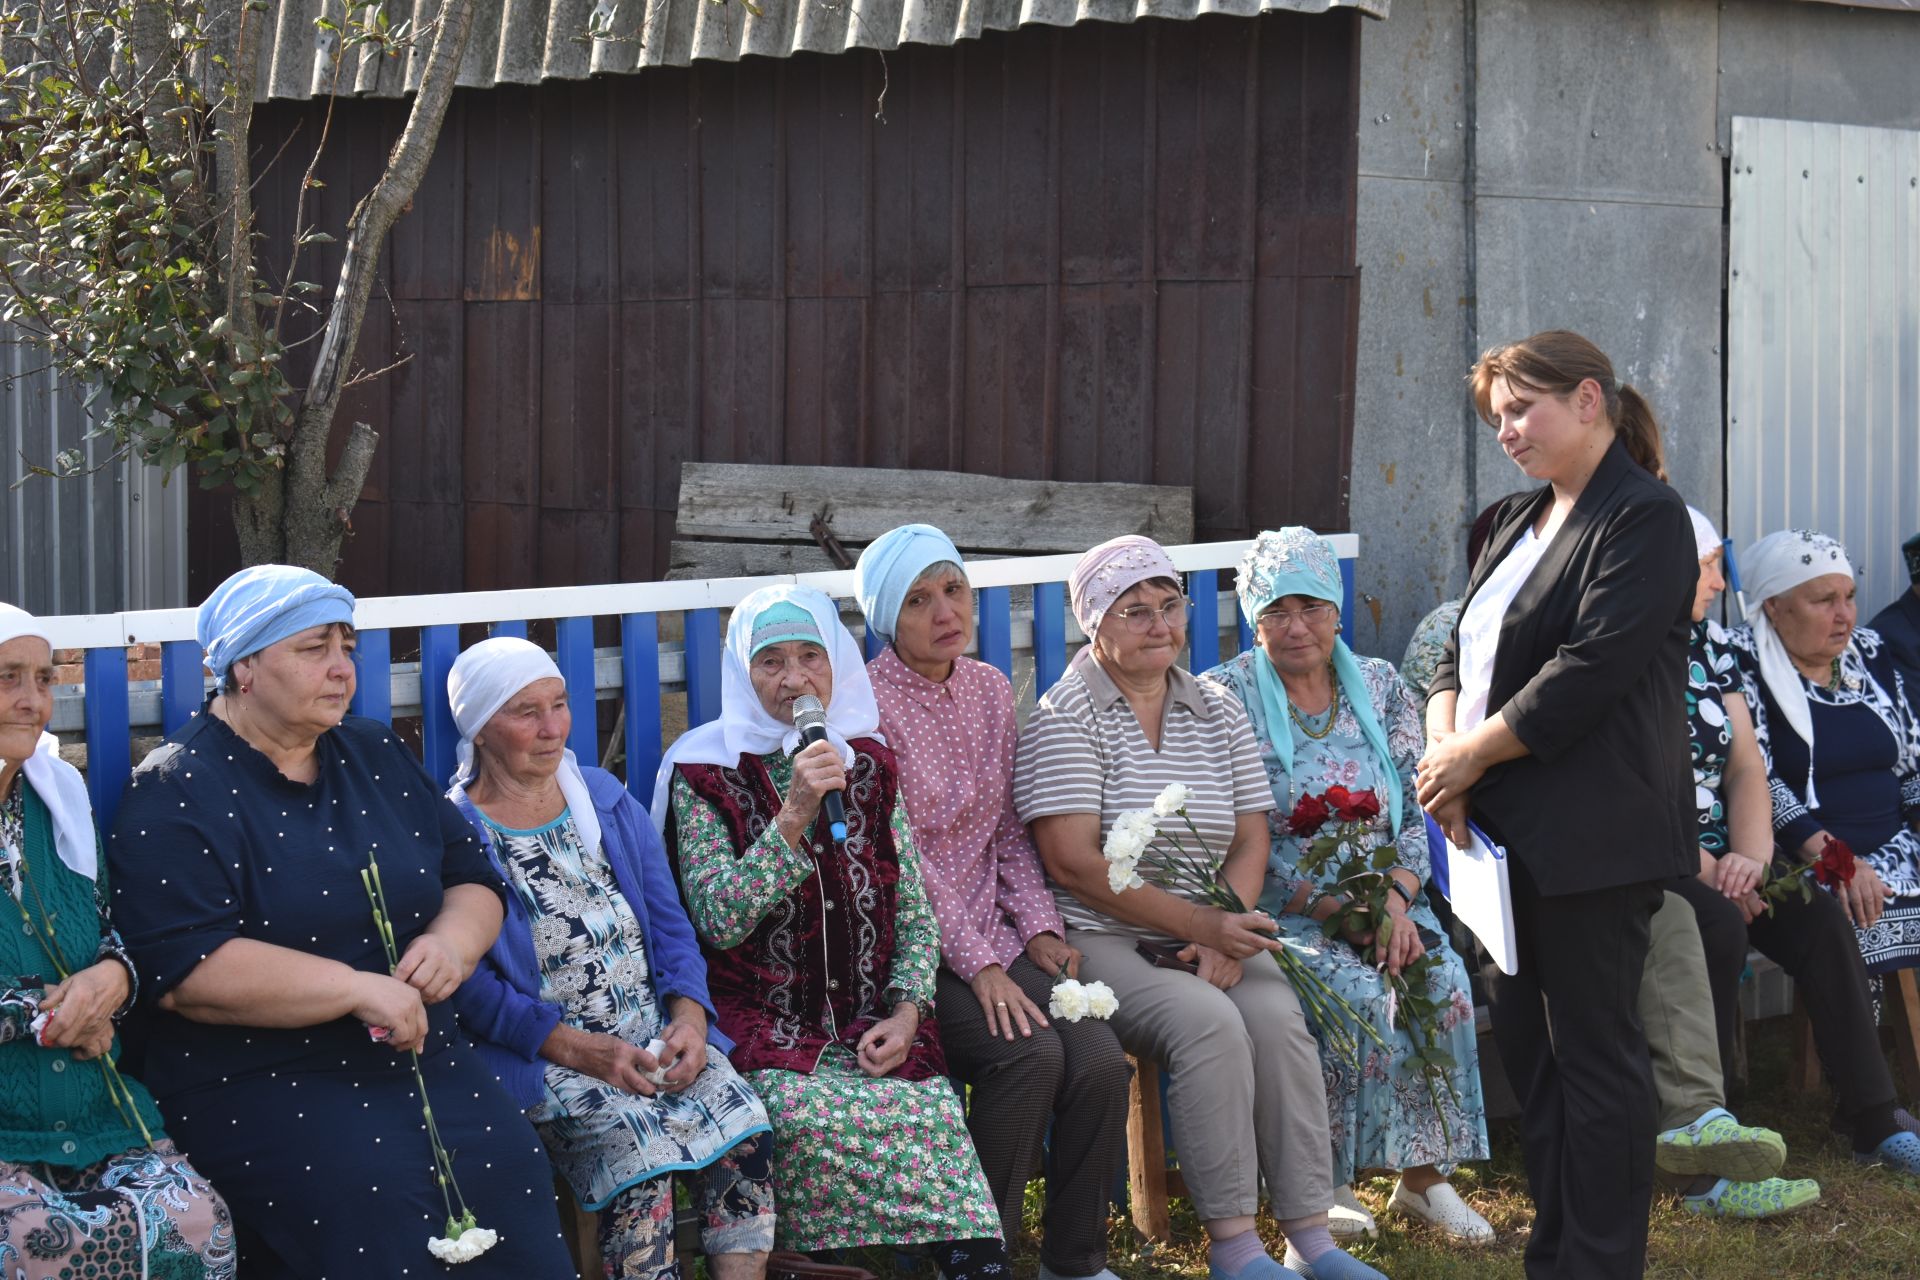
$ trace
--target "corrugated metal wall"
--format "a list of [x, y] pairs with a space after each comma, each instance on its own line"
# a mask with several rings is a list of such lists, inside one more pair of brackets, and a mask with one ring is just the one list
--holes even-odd
[[[79, 395], [58, 382], [39, 351], [21, 343], [11, 326], [0, 325], [0, 598], [40, 614], [97, 612], [185, 604], [185, 496], [178, 484], [164, 492], [151, 471], [110, 461], [110, 442], [85, 439], [89, 423]], [[20, 482], [29, 464], [50, 468], [56, 453], [78, 448], [92, 465], [106, 464], [91, 476], [58, 481], [37, 475]]]
[[1729, 531], [1738, 551], [1766, 532], [1788, 527], [1815, 528], [1844, 540], [1859, 574], [1863, 622], [1907, 588], [1898, 544], [1920, 529], [1920, 132], [1738, 117], [1734, 118], [1729, 267], [1728, 443]]
[[[341, 577], [363, 594], [653, 578], [664, 569], [682, 459], [925, 467], [1024, 477], [1193, 484], [1200, 537], [1231, 537], [1280, 521], [1344, 529], [1358, 292], [1354, 252], [1358, 16], [1348, 12], [996, 32], [954, 47], [706, 64], [593, 81], [460, 92], [415, 207], [396, 228], [361, 344], [362, 364], [403, 349], [412, 362], [358, 390], [340, 420], [365, 419], [383, 434]], [[372, 181], [403, 118], [401, 103], [340, 101], [309, 216], [336, 226]], [[313, 105], [270, 103], [256, 117], [262, 160], [300, 132], [259, 188], [266, 245], [284, 244], [302, 161], [322, 117]], [[223, 500], [194, 518], [196, 593], [234, 563]], [[331, 281], [331, 246], [301, 276]]]

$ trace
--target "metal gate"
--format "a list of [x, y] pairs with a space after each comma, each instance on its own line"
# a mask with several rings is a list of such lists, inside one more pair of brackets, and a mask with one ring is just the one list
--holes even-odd
[[1788, 527], [1817, 529], [1844, 540], [1860, 578], [1860, 615], [1865, 621], [1907, 587], [1898, 543], [1920, 530], [1920, 132], [1756, 118], [1734, 117], [1728, 276], [1728, 534], [1741, 550], [1763, 533]]

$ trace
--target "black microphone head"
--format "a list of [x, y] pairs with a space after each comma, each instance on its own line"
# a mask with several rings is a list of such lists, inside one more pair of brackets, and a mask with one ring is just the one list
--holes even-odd
[[804, 733], [809, 729], [818, 729], [824, 731], [827, 723], [825, 708], [819, 698], [812, 695], [802, 695], [794, 700], [792, 708], [794, 725]]

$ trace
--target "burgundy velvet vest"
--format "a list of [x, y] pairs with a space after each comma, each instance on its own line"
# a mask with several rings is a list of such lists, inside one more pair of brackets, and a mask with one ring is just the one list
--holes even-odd
[[[701, 940], [708, 969], [708, 985], [721, 1030], [736, 1042], [729, 1059], [738, 1070], [775, 1069], [811, 1073], [828, 1045], [838, 1043], [855, 1053], [861, 1036], [892, 1009], [884, 1003], [894, 955], [900, 857], [890, 826], [899, 791], [892, 751], [876, 740], [856, 737], [847, 791], [848, 836], [842, 853], [826, 835], [824, 818], [810, 829], [804, 850], [817, 870], [772, 908], [739, 945], [721, 950]], [[721, 813], [738, 851], [748, 849], [772, 824], [781, 801], [761, 759], [743, 755], [738, 767], [681, 764], [678, 769], [695, 793]], [[906, 1061], [892, 1074], [913, 1081], [944, 1075], [946, 1068], [933, 1018], [922, 1020]]]

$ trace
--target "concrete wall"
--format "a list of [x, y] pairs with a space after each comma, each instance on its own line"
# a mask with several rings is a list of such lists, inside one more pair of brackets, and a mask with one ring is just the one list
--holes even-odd
[[1360, 535], [1358, 647], [1396, 660], [1422, 613], [1464, 587], [1464, 533], [1481, 506], [1527, 484], [1474, 416], [1462, 379], [1483, 346], [1550, 327], [1577, 328], [1608, 350], [1621, 377], [1646, 391], [1663, 419], [1675, 487], [1718, 519], [1724, 517], [1722, 357], [1725, 178], [1731, 116], [1752, 114], [1920, 129], [1920, 15], [1787, 0], [1394, 0], [1388, 20], [1363, 25], [1357, 254], [1363, 271], [1352, 491], [1352, 526]]

